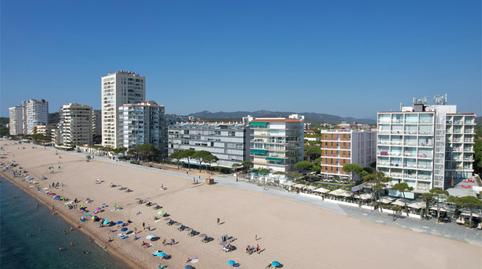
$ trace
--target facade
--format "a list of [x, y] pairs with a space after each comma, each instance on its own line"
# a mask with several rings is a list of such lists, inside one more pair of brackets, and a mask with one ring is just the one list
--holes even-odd
[[473, 172], [475, 125], [475, 113], [458, 113], [455, 105], [446, 105], [446, 97], [436, 97], [436, 105], [426, 105], [426, 101], [415, 99], [413, 107], [402, 107], [401, 112], [379, 112], [377, 118], [378, 130], [377, 153], [377, 170], [381, 171], [391, 178], [393, 183], [406, 182], [417, 192], [425, 192], [433, 188], [441, 188], [445, 189], [471, 176]]
[[70, 104], [63, 105], [60, 111], [60, 121], [58, 126], [60, 130], [60, 141], [56, 141], [67, 147], [73, 147], [79, 145], [92, 144], [92, 109], [90, 106], [73, 103], [68, 103]]
[[92, 130], [93, 140], [93, 144], [100, 144], [102, 140], [101, 141], [102, 129], [102, 121], [101, 114], [102, 116], [101, 110], [92, 110]]
[[352, 179], [354, 175], [343, 171], [343, 164], [358, 164], [363, 167], [367, 167], [372, 163], [376, 161], [376, 131], [368, 129], [364, 130], [342, 129], [333, 129], [331, 130], [321, 130], [321, 137], [320, 141], [321, 145], [321, 174], [328, 177], [337, 177], [349, 179]]
[[266, 169], [273, 173], [285, 173], [291, 171], [295, 163], [303, 160], [304, 152], [304, 117], [299, 115], [294, 114], [286, 118], [253, 118], [249, 116], [246, 118], [248, 122], [250, 135], [249, 140], [249, 156], [253, 163], [253, 168], [257, 169], [261, 168]]
[[48, 107], [48, 103], [45, 99], [38, 100], [34, 99], [30, 99], [23, 103], [23, 117], [24, 129], [26, 134], [33, 134], [34, 126], [39, 125], [46, 125], [48, 122], [48, 114], [49, 112]]
[[51, 129], [51, 134], [52, 142], [56, 145], [61, 145], [62, 143], [62, 138], [60, 130], [60, 128], [56, 127]]
[[9, 134], [12, 135], [18, 135], [25, 134], [24, 129], [23, 107], [24, 106], [15, 106], [9, 108]]
[[102, 119], [101, 123], [102, 129], [102, 146], [114, 148], [121, 147], [123, 143], [122, 132], [119, 121], [121, 120], [118, 115], [119, 111], [119, 107], [125, 104], [130, 104], [141, 103], [145, 98], [145, 78], [137, 73], [124, 71], [120, 71], [103, 76], [101, 80], [102, 86], [102, 98], [101, 102], [102, 110]]
[[47, 137], [50, 137], [51, 135], [51, 130], [52, 126], [50, 125], [35, 125], [34, 128], [33, 133], [35, 134], [39, 134], [43, 135]]
[[[238, 123], [218, 123], [188, 122], [186, 123], [178, 123], [169, 127], [169, 144], [168, 149], [169, 155], [178, 150], [183, 150], [192, 149], [197, 151], [204, 150], [210, 152], [218, 158], [218, 162], [211, 165], [232, 169], [235, 164], [241, 165], [247, 156], [247, 141], [246, 125]], [[195, 160], [190, 160], [190, 162], [195, 163]]]
[[152, 101], [147, 101], [136, 104], [124, 104], [119, 108], [120, 124], [122, 141], [121, 146], [127, 148], [131, 148], [143, 144], [152, 144], [157, 149], [161, 151], [163, 157], [167, 157], [167, 131], [164, 106], [161, 106]]

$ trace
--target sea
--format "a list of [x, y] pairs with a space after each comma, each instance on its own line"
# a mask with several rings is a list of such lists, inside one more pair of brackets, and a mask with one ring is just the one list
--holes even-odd
[[76, 230], [69, 231], [70, 225], [57, 215], [52, 215], [48, 209], [4, 178], [0, 177], [0, 269], [18, 269], [29, 268], [33, 269], [48, 268], [86, 268], [93, 269], [128, 268], [125, 264], [111, 256], [82, 233]]

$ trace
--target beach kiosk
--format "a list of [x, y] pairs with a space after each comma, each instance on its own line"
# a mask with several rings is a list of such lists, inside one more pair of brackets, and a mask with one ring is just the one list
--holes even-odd
[[215, 184], [214, 183], [214, 178], [210, 177], [208, 177], [205, 179], [205, 183], [209, 185]]

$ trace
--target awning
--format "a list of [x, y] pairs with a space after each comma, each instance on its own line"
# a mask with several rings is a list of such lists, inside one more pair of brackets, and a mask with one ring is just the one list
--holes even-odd
[[354, 194], [345, 190], [339, 189], [332, 191], [329, 193], [335, 196], [348, 197], [354, 196], [352, 195]]
[[363, 200], [368, 200], [372, 199], [372, 195], [367, 193], [362, 193], [364, 194], [356, 195], [355, 198]]
[[330, 190], [320, 187], [320, 188], [315, 189], [314, 192], [321, 193], [323, 194], [329, 192]]
[[306, 186], [306, 189], [313, 191], [313, 190], [318, 189], [314, 186]]
[[397, 200], [393, 202], [392, 201], [392, 205], [403, 206], [407, 205], [406, 204], [403, 200], [399, 199]]
[[415, 209], [419, 209], [426, 208], [426, 204], [423, 202], [415, 202], [411, 204], [408, 204], [408, 207]]
[[394, 201], [394, 199], [389, 197], [384, 197], [378, 200], [378, 202], [380, 202], [384, 204], [389, 204]]

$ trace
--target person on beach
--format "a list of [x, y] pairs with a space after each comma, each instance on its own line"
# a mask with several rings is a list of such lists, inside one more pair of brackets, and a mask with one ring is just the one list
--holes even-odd
[[142, 223], [143, 229], [145, 232], [145, 223], [144, 222]]
[[218, 226], [220, 223], [220, 218], [218, 216], [217, 221]]

